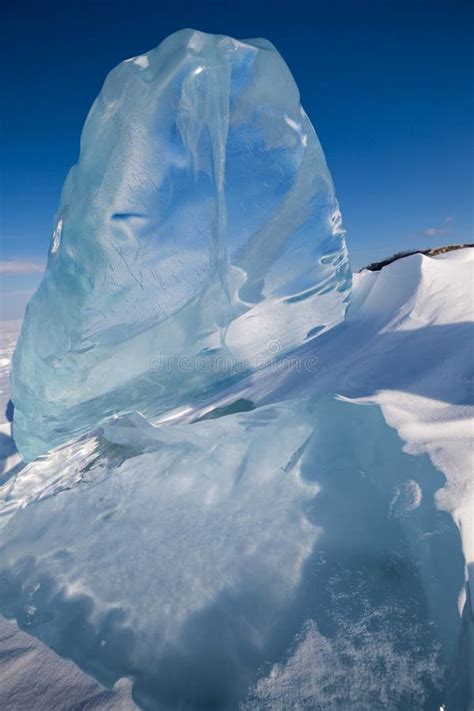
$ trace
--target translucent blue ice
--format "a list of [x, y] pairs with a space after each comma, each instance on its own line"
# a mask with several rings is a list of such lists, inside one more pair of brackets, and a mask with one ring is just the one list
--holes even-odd
[[284, 60], [267, 40], [244, 41], [187, 30], [174, 34], [152, 51], [119, 64], [109, 75], [84, 125], [79, 161], [67, 176], [58, 211], [45, 276], [28, 307], [14, 362], [15, 439], [26, 460], [97, 425], [112, 415], [138, 410], [148, 417], [204, 399], [210, 393], [330, 327], [342, 319], [350, 288], [350, 275], [339, 209], [321, 145], [301, 105], [298, 89]]

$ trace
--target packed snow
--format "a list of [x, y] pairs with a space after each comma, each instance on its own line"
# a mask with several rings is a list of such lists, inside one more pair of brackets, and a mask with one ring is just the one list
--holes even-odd
[[[380, 272], [356, 274], [352, 303], [345, 322], [205, 403], [201, 408], [181, 408], [160, 423], [131, 412], [25, 466], [3, 426], [2, 531], [0, 610], [39, 642], [4, 621], [0, 670], [10, 682], [0, 687], [0, 704], [11, 709], [48, 709], [47, 678], [59, 698], [73, 698], [68, 708], [159, 708], [324, 709], [328, 708], [467, 709], [472, 701], [473, 609], [468, 600], [468, 572], [474, 564], [474, 495], [472, 471], [473, 399], [469, 390], [473, 352], [473, 249], [432, 258], [415, 255], [389, 265]], [[1, 347], [3, 393], [14, 339], [14, 327]], [[27, 676], [36, 680], [28, 697]], [[96, 680], [113, 691], [100, 693]]]

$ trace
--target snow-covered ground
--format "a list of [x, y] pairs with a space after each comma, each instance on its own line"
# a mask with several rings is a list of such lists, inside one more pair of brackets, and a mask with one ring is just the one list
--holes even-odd
[[[425, 708], [433, 699], [453, 710], [467, 708], [468, 677], [474, 682], [472, 619], [474, 601], [469, 602], [468, 572], [474, 573], [473, 395], [472, 391], [474, 250], [466, 249], [433, 258], [416, 255], [395, 262], [378, 273], [355, 274], [353, 301], [345, 322], [299, 350], [296, 358], [265, 369], [201, 412], [179, 413], [171, 426], [151, 428], [137, 418], [117, 423], [105, 431], [106, 449], [98, 436], [60, 450], [51, 458], [24, 468], [3, 421], [1, 442], [3, 461], [0, 492], [3, 503], [8, 558], [14, 570], [11, 599], [0, 593], [1, 608], [17, 618], [22, 626], [60, 652], [62, 657], [7, 619], [0, 623], [0, 707], [15, 711], [42, 709], [133, 708], [129, 680], [121, 679], [110, 692], [64, 657], [68, 656], [110, 686], [123, 675], [133, 678], [136, 698], [147, 708], [176, 708], [176, 698], [194, 699], [194, 708], [218, 708], [224, 698], [247, 709]], [[2, 331], [0, 382], [2, 412], [8, 400], [8, 371], [19, 323], [6, 322]], [[197, 418], [236, 402], [251, 403], [252, 411], [196, 423]], [[54, 593], [40, 599], [33, 582], [46, 572], [56, 579]], [[120, 448], [139, 441], [146, 453], [129, 465]], [[448, 699], [435, 689], [447, 664], [451, 671]], [[133, 521], [124, 550], [115, 546], [126, 522]], [[84, 628], [79, 636], [64, 617], [72, 611]], [[107, 633], [127, 660], [110, 653]], [[139, 562], [156, 552], [150, 574]], [[76, 488], [86, 469], [92, 485]], [[97, 547], [96, 561], [91, 565], [88, 544]], [[14, 564], [28, 554], [28, 567]], [[113, 466], [113, 479], [103, 472]]]

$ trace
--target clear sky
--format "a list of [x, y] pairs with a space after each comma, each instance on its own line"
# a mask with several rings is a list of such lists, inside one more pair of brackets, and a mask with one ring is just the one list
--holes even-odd
[[186, 27], [244, 38], [265, 36], [275, 44], [288, 63], [299, 86], [303, 104], [321, 140], [334, 179], [348, 235], [349, 248], [354, 269], [399, 250], [473, 240], [473, 2], [461, 0], [173, 0], [39, 0], [30, 3], [17, 0], [5, 7], [1, 42], [2, 68], [0, 305], [4, 317], [18, 317], [31, 290], [38, 282], [49, 244], [53, 217], [68, 168], [77, 160], [81, 127], [108, 71], [120, 61], [153, 48], [168, 34]]

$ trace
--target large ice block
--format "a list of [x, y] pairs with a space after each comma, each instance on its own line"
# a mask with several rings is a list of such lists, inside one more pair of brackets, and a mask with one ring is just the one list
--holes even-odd
[[151, 51], [122, 63], [111, 72], [85, 123], [79, 159], [67, 177], [55, 223], [45, 277], [27, 310], [13, 366], [14, 432], [19, 449], [27, 459], [90, 429], [111, 415], [138, 410], [150, 418], [172, 408], [202, 400], [207, 394], [334, 325], [343, 315], [350, 288], [350, 275], [339, 209], [323, 152], [311, 123], [301, 107], [298, 89], [284, 60], [266, 39], [245, 41], [183, 29]]

